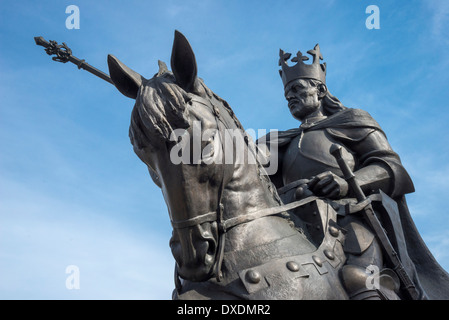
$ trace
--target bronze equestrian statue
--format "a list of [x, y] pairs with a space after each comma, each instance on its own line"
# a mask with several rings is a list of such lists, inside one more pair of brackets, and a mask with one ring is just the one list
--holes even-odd
[[[280, 51], [280, 73], [289, 110], [301, 124], [299, 128], [271, 133], [254, 143], [237, 118], [228, 103], [209, 89], [197, 75], [197, 64], [192, 48], [185, 37], [176, 30], [171, 59], [171, 73], [163, 62], [159, 61], [159, 71], [148, 80], [112, 56], [108, 56], [109, 76], [72, 55], [68, 47], [36, 36], [36, 44], [44, 46], [48, 55], [56, 54], [55, 61], [71, 62], [113, 84], [122, 94], [135, 100], [129, 134], [135, 153], [147, 165], [151, 178], [160, 187], [167, 206], [173, 230], [170, 246], [176, 262], [174, 299], [449, 299], [449, 275], [436, 261], [421, 238], [408, 211], [405, 195], [414, 191], [413, 183], [378, 123], [365, 110], [346, 108], [326, 87], [326, 67], [318, 45], [308, 52], [313, 58], [312, 63], [303, 63], [310, 58], [299, 53], [292, 59], [293, 67], [288, 64], [291, 54]], [[272, 163], [278, 163], [277, 170], [266, 170]]]
[[[318, 45], [307, 53], [313, 56], [312, 64], [303, 63], [309, 58], [298, 52], [292, 67], [287, 64], [290, 55], [280, 51], [280, 72], [289, 109], [294, 117], [301, 122], [301, 127], [265, 137], [259, 144], [267, 159], [279, 161], [279, 170], [268, 178], [260, 161], [259, 150], [247, 135], [229, 105], [208, 88], [197, 75], [197, 64], [192, 48], [182, 33], [175, 32], [171, 61], [172, 72], [160, 61], [158, 74], [147, 80], [110, 55], [108, 61], [111, 79], [120, 92], [136, 101], [131, 117], [130, 138], [135, 152], [148, 167], [151, 177], [161, 189], [168, 208], [173, 230], [170, 246], [176, 262], [174, 299], [183, 299], [437, 299], [449, 298], [449, 276], [437, 263], [419, 235], [408, 211], [404, 195], [414, 191], [413, 185], [397, 154], [393, 151], [378, 123], [365, 111], [347, 108], [335, 97], [330, 94], [326, 86], [326, 65], [320, 63], [322, 56]], [[243, 161], [236, 161], [238, 156], [231, 157], [232, 161], [225, 161], [230, 146], [227, 135], [230, 130], [241, 130], [244, 142]], [[193, 149], [199, 138], [203, 152], [195, 157]], [[177, 154], [187, 161], [173, 161], [174, 147]], [[374, 216], [378, 226], [363, 218], [361, 212], [367, 217]], [[236, 147], [231, 139], [231, 150], [238, 153]], [[200, 138], [207, 132], [207, 139]]]
[[[330, 94], [326, 86], [326, 65], [320, 63], [322, 56], [318, 45], [307, 53], [313, 56], [312, 64], [303, 63], [309, 58], [299, 53], [291, 60], [297, 64], [290, 66], [286, 63], [291, 55], [280, 51], [280, 72], [289, 109], [294, 117], [302, 122], [299, 128], [264, 137], [259, 145], [265, 152], [265, 158], [278, 160], [279, 169], [267, 179], [258, 157], [256, 163], [223, 163], [225, 130], [243, 128], [226, 102], [210, 90], [197, 76], [196, 60], [187, 39], [176, 31], [171, 61], [172, 73], [160, 61], [160, 71], [148, 81], [112, 56], [108, 58], [111, 79], [122, 93], [136, 100], [131, 122], [130, 135], [135, 152], [148, 167], [152, 178], [161, 188], [168, 207], [173, 227], [173, 236], [169, 243], [176, 261], [175, 298], [184, 299], [215, 298], [277, 299], [449, 299], [449, 276], [437, 263], [417, 232], [407, 208], [404, 195], [414, 191], [413, 183], [377, 122], [365, 111], [347, 108], [335, 97]], [[216, 130], [203, 144], [201, 148], [209, 148], [208, 159], [200, 158], [189, 163], [172, 164], [169, 158], [170, 150], [179, 140], [169, 138], [174, 129], [184, 129], [189, 143], [194, 121], [199, 121], [204, 130]], [[246, 135], [245, 153], [249, 155], [258, 153], [254, 144]], [[377, 228], [363, 218], [361, 212], [375, 216]], [[331, 153], [332, 146], [339, 148], [341, 164]], [[181, 152], [191, 153], [192, 144], [184, 142]], [[346, 166], [349, 177], [344, 177], [342, 167]]]

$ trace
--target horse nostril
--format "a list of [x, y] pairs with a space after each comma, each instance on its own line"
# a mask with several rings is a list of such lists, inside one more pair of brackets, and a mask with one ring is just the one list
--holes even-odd
[[207, 255], [214, 256], [216, 252], [216, 243], [214, 239], [208, 239], [207, 241], [208, 247], [207, 251]]

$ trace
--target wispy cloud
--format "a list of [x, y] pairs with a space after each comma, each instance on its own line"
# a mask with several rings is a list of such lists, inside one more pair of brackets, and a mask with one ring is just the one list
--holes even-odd
[[449, 2], [444, 0], [436, 0], [434, 1], [426, 1], [426, 4], [430, 10], [431, 14], [432, 32], [432, 36], [438, 40], [444, 42], [445, 44], [449, 44]]

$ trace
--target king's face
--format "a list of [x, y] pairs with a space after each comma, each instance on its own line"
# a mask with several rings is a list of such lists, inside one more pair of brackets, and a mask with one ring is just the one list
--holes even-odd
[[287, 84], [285, 88], [285, 97], [288, 102], [288, 106], [291, 113], [297, 120], [303, 121], [309, 116], [318, 111], [320, 106], [319, 95], [319, 91], [317, 87], [310, 81], [306, 79], [296, 79]]

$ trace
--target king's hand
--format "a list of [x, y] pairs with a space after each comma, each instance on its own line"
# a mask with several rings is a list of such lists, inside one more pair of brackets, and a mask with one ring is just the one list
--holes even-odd
[[335, 174], [330, 171], [326, 171], [315, 176], [309, 181], [307, 185], [308, 189], [312, 191], [315, 195], [331, 199], [340, 199], [346, 196], [348, 192], [348, 183], [342, 178]]

